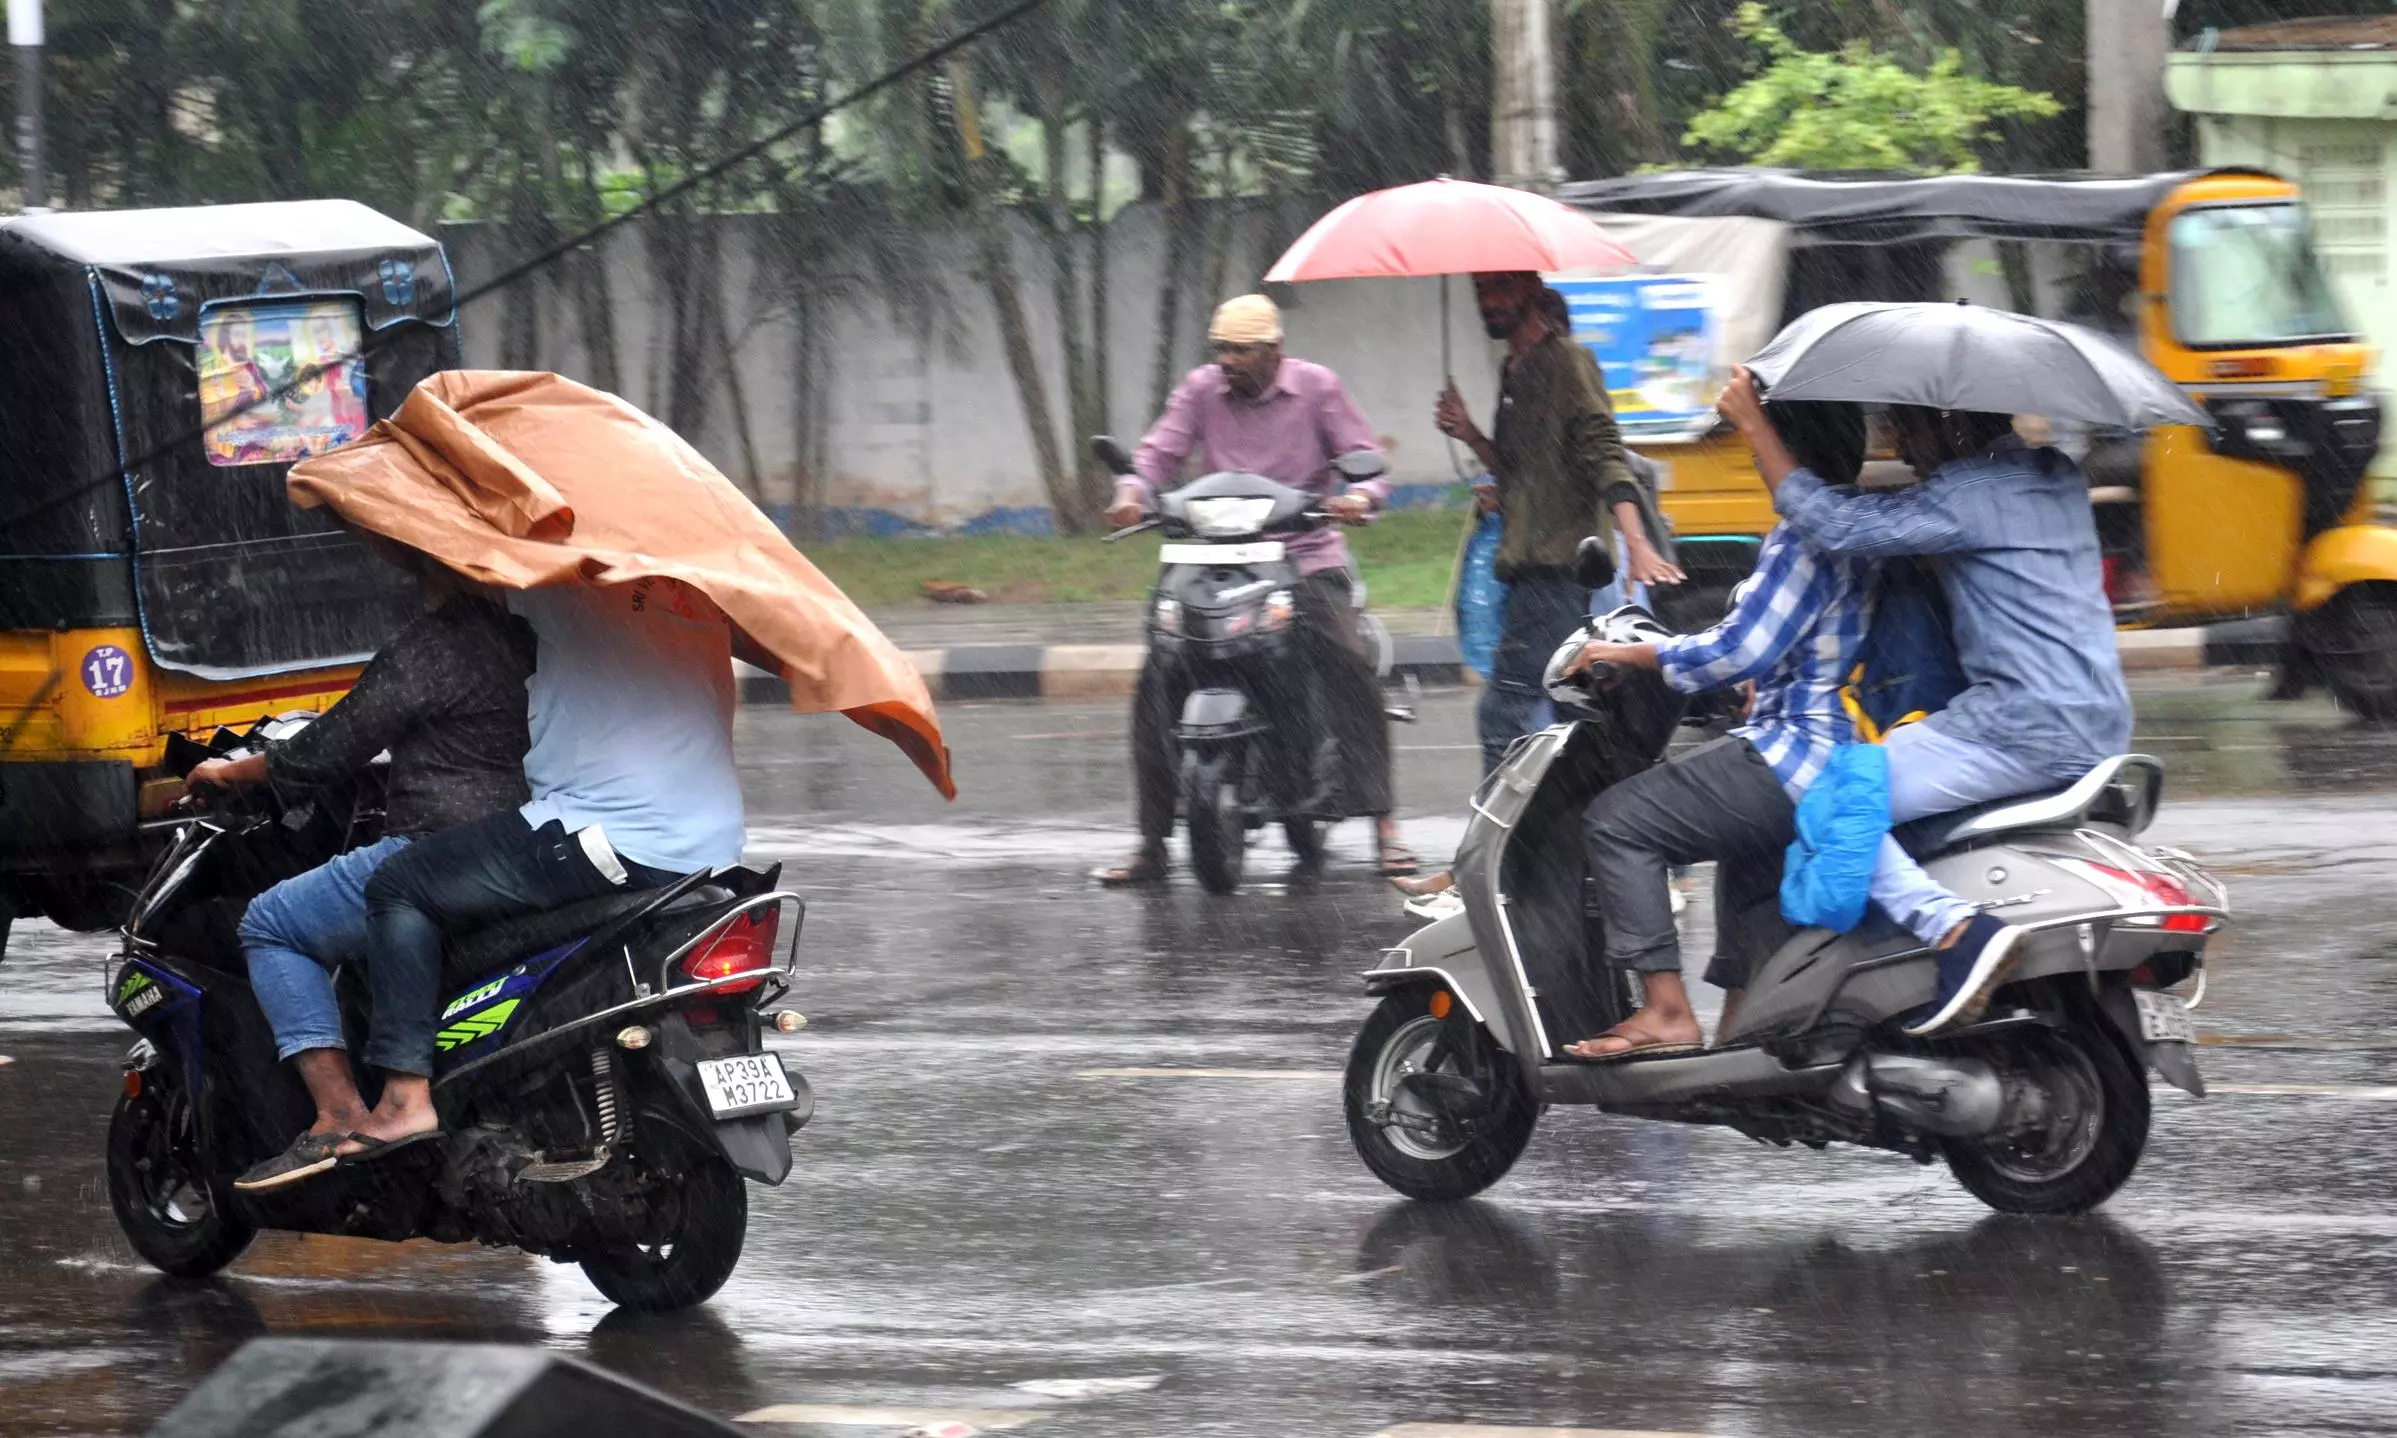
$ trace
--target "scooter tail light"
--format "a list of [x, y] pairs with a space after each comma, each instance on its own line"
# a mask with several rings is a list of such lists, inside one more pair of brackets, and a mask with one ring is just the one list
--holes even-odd
[[[777, 903], [733, 916], [691, 950], [680, 963], [683, 973], [696, 982], [710, 982], [748, 973], [761, 973], [772, 968], [774, 943], [779, 929], [780, 907]], [[763, 977], [742, 982], [723, 984], [716, 993], [739, 993], [754, 990], [761, 985]]]
[[[2133, 909], [2190, 907], [2197, 902], [2179, 879], [2162, 872], [2128, 870], [2083, 860], [2063, 861], [2070, 869], [2099, 886], [2124, 907]], [[2158, 927], [2167, 932], [2202, 934], [2208, 931], [2209, 917], [2195, 913], [2180, 913], [2164, 916]]]

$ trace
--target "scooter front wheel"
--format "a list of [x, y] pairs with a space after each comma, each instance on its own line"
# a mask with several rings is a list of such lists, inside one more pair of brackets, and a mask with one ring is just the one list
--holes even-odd
[[1184, 774], [1184, 808], [1193, 869], [1202, 886], [1213, 894], [1232, 894], [1242, 883], [1247, 837], [1247, 825], [1236, 753], [1228, 751], [1188, 757]]
[[1417, 987], [1386, 995], [1368, 1018], [1351, 1049], [1344, 1080], [1344, 1108], [1351, 1140], [1367, 1167], [1388, 1186], [1409, 1198], [1450, 1202], [1481, 1192], [1505, 1176], [1527, 1145], [1540, 1113], [1515, 1059], [1459, 1009], [1434, 1015], [1434, 996], [1449, 997], [1440, 989]]
[[119, 1098], [108, 1129], [105, 1174], [112, 1209], [131, 1247], [155, 1268], [174, 1277], [197, 1278], [216, 1273], [237, 1258], [255, 1237], [256, 1225], [237, 1209], [230, 1189], [211, 1176], [199, 1151], [195, 1117], [180, 1086], [151, 1074], [138, 1096]]

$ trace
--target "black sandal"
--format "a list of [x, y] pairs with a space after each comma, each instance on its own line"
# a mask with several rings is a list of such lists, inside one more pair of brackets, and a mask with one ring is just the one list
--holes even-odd
[[354, 1136], [341, 1132], [322, 1134], [304, 1133], [282, 1152], [250, 1168], [234, 1182], [234, 1189], [246, 1193], [269, 1192], [333, 1169], [339, 1161], [334, 1149]]
[[446, 1131], [436, 1128], [387, 1140], [362, 1133], [356, 1133], [343, 1136], [344, 1141], [356, 1143], [363, 1146], [363, 1152], [338, 1156], [338, 1162], [343, 1168], [381, 1160], [393, 1153], [424, 1142], [446, 1139]]

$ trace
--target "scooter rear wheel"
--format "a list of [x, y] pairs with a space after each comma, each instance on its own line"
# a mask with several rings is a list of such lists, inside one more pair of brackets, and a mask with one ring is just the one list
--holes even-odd
[[1193, 871], [1207, 892], [1230, 895], [1240, 887], [1244, 871], [1247, 825], [1236, 755], [1228, 751], [1191, 757], [1185, 763], [1183, 800]]
[[721, 1159], [711, 1159], [694, 1167], [675, 1187], [671, 1237], [661, 1242], [585, 1253], [579, 1261], [585, 1275], [602, 1294], [620, 1306], [644, 1312], [670, 1312], [704, 1303], [730, 1278], [744, 1250], [748, 1195], [743, 1178]]
[[152, 1266], [174, 1277], [197, 1278], [216, 1273], [237, 1258], [256, 1236], [257, 1226], [235, 1208], [231, 1190], [208, 1174], [199, 1154], [194, 1116], [182, 1089], [151, 1074], [138, 1097], [120, 1097], [113, 1112], [107, 1138], [105, 1173], [112, 1209], [130, 1245]]
[[1996, 1211], [2026, 1215], [2082, 1214], [2104, 1203], [2129, 1179], [2143, 1153], [2150, 1125], [2150, 1099], [2144, 1069], [2100, 1018], [2092, 1016], [2067, 1029], [2040, 1032], [2028, 1048], [1989, 1056], [2045, 1090], [2052, 1108], [2050, 1121], [2032, 1132], [1985, 1140], [1950, 1140], [1944, 1149], [1948, 1165], [1961, 1185]]
[[[1481, 1192], [1505, 1176], [1527, 1145], [1540, 1113], [1515, 1060], [1476, 1025], [1467, 1027], [1473, 1052], [1457, 1053], [1462, 1012], [1441, 1019], [1430, 1012], [1435, 989], [1421, 986], [1386, 995], [1375, 1008], [1352, 1045], [1344, 1079], [1344, 1108], [1351, 1140], [1367, 1167], [1388, 1186], [1409, 1198], [1449, 1202]], [[1483, 1111], [1463, 1118], [1443, 1114], [1419, 1095], [1401, 1090], [1399, 1079], [1418, 1072], [1475, 1077], [1487, 1104]]]

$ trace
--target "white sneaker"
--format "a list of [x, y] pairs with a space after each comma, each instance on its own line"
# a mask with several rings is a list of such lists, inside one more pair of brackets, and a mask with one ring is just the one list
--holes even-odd
[[1457, 890], [1453, 888], [1437, 893], [1408, 899], [1402, 908], [1406, 915], [1428, 922], [1434, 922], [1464, 912], [1465, 902]]

